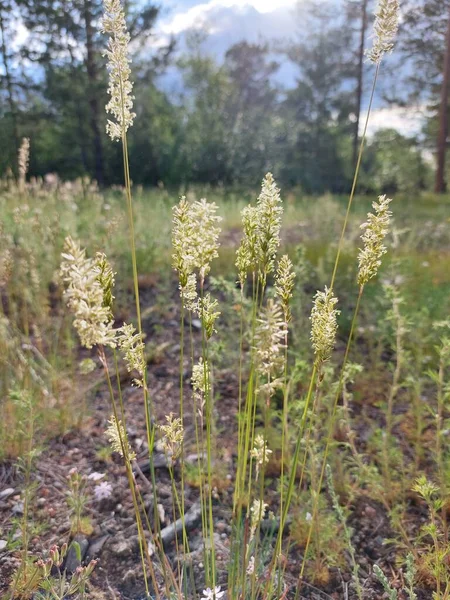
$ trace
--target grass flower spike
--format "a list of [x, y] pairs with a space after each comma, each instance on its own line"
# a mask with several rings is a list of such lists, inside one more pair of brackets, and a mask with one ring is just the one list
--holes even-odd
[[115, 284], [115, 275], [104, 253], [97, 253], [96, 258], [96, 264], [97, 278], [103, 290], [103, 305], [110, 310], [110, 313], [112, 317], [112, 308], [114, 297], [112, 292]]
[[202, 357], [193, 367], [191, 382], [193, 390], [194, 398], [197, 404], [197, 409], [201, 416], [203, 413], [203, 409], [205, 402], [205, 398], [208, 392], [210, 376], [208, 362], [204, 363]]
[[329, 359], [334, 346], [337, 329], [337, 317], [339, 313], [334, 307], [338, 300], [333, 295], [332, 291], [326, 287], [324, 292], [318, 291], [316, 293], [310, 319], [311, 321], [311, 339], [315, 357], [316, 366], [319, 366]]
[[167, 424], [158, 426], [158, 427], [162, 434], [161, 444], [164, 451], [171, 459], [173, 463], [180, 455], [182, 447], [184, 435], [184, 431], [182, 422], [180, 418], [174, 418], [173, 412], [166, 416]]
[[256, 367], [259, 374], [267, 379], [271, 388], [276, 383], [276, 379], [284, 365], [284, 334], [285, 324], [280, 306], [272, 300], [269, 300], [258, 321], [255, 333], [255, 357]]
[[[136, 455], [129, 445], [125, 429], [122, 421], [116, 421], [116, 418], [112, 415], [108, 423], [109, 424], [105, 432], [110, 443], [112, 450], [120, 454], [124, 458], [126, 458], [131, 461], [135, 459]], [[124, 457], [124, 448], [127, 455], [127, 457]]]
[[183, 287], [180, 281], [179, 285], [180, 289], [180, 295], [183, 299], [185, 308], [190, 312], [196, 311], [197, 307], [198, 300], [197, 287], [197, 280], [195, 272], [188, 275], [186, 283]]
[[215, 326], [215, 322], [221, 313], [215, 310], [218, 305], [218, 301], [214, 299], [213, 300], [208, 292], [204, 297], [199, 299], [196, 308], [197, 313], [201, 320], [205, 331], [206, 338], [209, 340], [216, 331]]
[[372, 63], [379, 64], [385, 54], [392, 52], [399, 25], [399, 0], [379, 0], [378, 8], [375, 15], [374, 32], [374, 40], [372, 48], [367, 53], [367, 57]]
[[103, 32], [110, 35], [107, 48], [103, 54], [108, 58], [109, 82], [108, 92], [111, 98], [106, 106], [106, 111], [112, 115], [114, 120], [108, 119], [106, 130], [113, 141], [122, 139], [128, 128], [132, 126], [135, 115], [132, 111], [134, 98], [132, 94], [133, 85], [129, 78], [131, 73], [128, 47], [130, 39], [126, 26], [125, 15], [120, 0], [104, 0]]
[[267, 275], [273, 271], [277, 251], [280, 244], [280, 237], [281, 219], [283, 211], [281, 204], [281, 199], [279, 190], [271, 173], [268, 173], [263, 180], [261, 192], [257, 202], [258, 217], [257, 224], [257, 231], [258, 247], [260, 267], [260, 277], [264, 283]]
[[258, 478], [260, 467], [262, 467], [268, 463], [271, 455], [273, 451], [268, 448], [267, 444], [262, 435], [257, 435], [254, 442], [254, 446], [251, 452], [251, 456], [255, 459], [256, 463], [256, 478]]
[[193, 270], [194, 256], [192, 250], [192, 243], [195, 227], [192, 214], [191, 205], [183, 195], [177, 206], [173, 206], [172, 233], [172, 245], [173, 249], [172, 258], [172, 267], [177, 271], [180, 282], [180, 290], [182, 293], [188, 282], [188, 278]]
[[18, 154], [19, 185], [20, 189], [23, 190], [25, 183], [26, 175], [28, 171], [29, 161], [30, 146], [30, 142], [29, 138], [23, 138]]
[[218, 256], [218, 252], [219, 244], [218, 240], [221, 230], [218, 223], [223, 219], [216, 214], [217, 210], [217, 206], [214, 202], [210, 203], [203, 199], [193, 203], [191, 209], [192, 218], [194, 227], [191, 240], [193, 260], [193, 266], [199, 270], [200, 281], [202, 282], [207, 274], [209, 273], [211, 260]]
[[128, 372], [137, 371], [140, 377], [139, 379], [134, 379], [134, 383], [139, 387], [143, 387], [144, 373], [146, 366], [146, 362], [144, 354], [145, 345], [142, 341], [141, 337], [136, 331], [134, 326], [130, 324], [124, 324], [117, 332], [117, 341], [118, 345], [124, 353], [125, 361], [127, 366]]
[[242, 222], [244, 234], [240, 245], [236, 253], [236, 266], [238, 271], [241, 288], [244, 286], [247, 275], [249, 271], [256, 271], [258, 258], [258, 237], [257, 233], [258, 221], [258, 208], [250, 205], [243, 209], [241, 213], [242, 217]]
[[287, 255], [283, 255], [278, 264], [275, 283], [275, 290], [281, 305], [286, 323], [290, 321], [291, 317], [290, 304], [290, 300], [292, 296], [294, 286], [295, 274], [292, 263]]
[[268, 504], [258, 499], [255, 499], [250, 509], [250, 518], [251, 524], [250, 535], [250, 539], [253, 539], [257, 528], [259, 524], [263, 519], [265, 515], [266, 511], [268, 507]]
[[364, 248], [360, 250], [358, 258], [359, 267], [357, 279], [359, 285], [364, 285], [376, 275], [381, 264], [381, 259], [387, 250], [383, 243], [384, 239], [388, 233], [391, 214], [389, 210], [389, 205], [392, 200], [383, 195], [379, 196], [378, 203], [374, 201], [373, 206], [375, 213], [369, 213], [367, 220], [361, 227], [365, 231], [361, 237], [364, 243]]
[[[106, 268], [104, 255], [100, 255], [100, 259], [94, 260], [86, 258], [85, 253], [78, 244], [69, 237], [66, 238], [60, 271], [61, 278], [67, 285], [64, 295], [65, 301], [75, 316], [74, 326], [78, 333], [83, 346], [90, 349], [95, 345], [101, 345], [115, 347], [116, 342], [110, 305], [108, 299], [112, 297], [111, 290], [112, 281], [109, 277], [105, 280], [102, 276]], [[102, 287], [102, 282], [108, 281], [106, 287]]]

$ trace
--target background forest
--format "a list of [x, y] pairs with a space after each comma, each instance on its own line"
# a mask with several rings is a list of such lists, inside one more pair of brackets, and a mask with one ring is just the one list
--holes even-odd
[[[171, 12], [163, 4], [130, 0], [125, 4], [131, 41], [135, 106], [140, 126], [130, 131], [129, 148], [134, 184], [176, 186], [199, 183], [248, 186], [258, 184], [262, 173], [272, 169], [283, 186], [298, 186], [306, 193], [347, 192], [355, 164], [363, 114], [369, 101], [372, 65], [365, 60], [363, 50], [370, 42], [375, 0], [305, 0], [289, 10], [296, 34], [287, 36], [274, 26], [273, 36], [244, 39], [217, 53], [208, 45], [209, 33], [220, 25], [202, 20], [178, 35], [165, 34], [157, 24]], [[120, 184], [121, 162], [120, 147], [106, 143], [104, 106], [107, 100], [107, 75], [102, 49], [106, 41], [100, 30], [101, 0], [0, 0], [0, 128], [2, 132], [0, 175], [16, 170], [16, 155], [23, 135], [32, 138], [30, 176], [54, 173], [65, 180], [83, 176], [94, 178], [102, 185]], [[399, 43], [374, 100], [374, 108], [422, 112], [414, 127], [403, 133], [384, 125], [383, 110], [378, 128], [370, 132], [360, 183], [361, 192], [383, 189], [389, 192], [434, 188], [443, 192], [448, 102], [448, 46], [449, 0], [407, 0], [402, 4]], [[434, 174], [436, 150], [441, 168]], [[287, 70], [291, 73], [289, 81], [279, 74]]]

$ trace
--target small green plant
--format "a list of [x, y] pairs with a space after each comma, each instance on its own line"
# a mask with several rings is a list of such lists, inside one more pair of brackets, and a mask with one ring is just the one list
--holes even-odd
[[[38, 560], [34, 565], [39, 572], [40, 581], [39, 586], [34, 596], [39, 600], [62, 600], [68, 597], [76, 596], [78, 600], [83, 600], [88, 597], [87, 592], [87, 586], [91, 575], [95, 568], [97, 561], [93, 560], [86, 566], [78, 566], [73, 574], [68, 574], [63, 567], [64, 560], [69, 549], [66, 543], [60, 548], [55, 545], [50, 548], [47, 558]], [[80, 550], [78, 543], [74, 541], [71, 546], [75, 551], [79, 560], [81, 559]]]
[[433, 600], [447, 600], [450, 593], [450, 575], [447, 566], [450, 555], [450, 545], [448, 541], [445, 517], [442, 513], [444, 503], [441, 497], [441, 491], [439, 487], [430, 481], [424, 475], [417, 479], [413, 489], [425, 502], [429, 511], [429, 522], [422, 526], [420, 535], [417, 541], [425, 543], [420, 552], [421, 566], [422, 570], [431, 575], [435, 581], [436, 586], [436, 590], [433, 594]]
[[373, 568], [373, 571], [376, 577], [383, 587], [384, 590], [387, 595], [388, 600], [398, 600], [398, 594], [397, 589], [393, 588], [385, 574], [376, 563]]

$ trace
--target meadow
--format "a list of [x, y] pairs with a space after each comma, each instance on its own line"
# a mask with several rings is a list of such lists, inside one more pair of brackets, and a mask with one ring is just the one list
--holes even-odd
[[18, 176], [1, 180], [0, 292], [1, 296], [0, 339], [0, 590], [5, 600], [85, 598], [241, 600], [328, 599], [446, 600], [450, 599], [449, 486], [450, 254], [449, 195], [428, 193], [358, 196], [358, 180], [373, 96], [383, 57], [392, 50], [399, 19], [398, 0], [381, 0], [375, 21], [373, 46], [366, 55], [375, 67], [371, 97], [349, 196], [306, 196], [298, 189], [280, 189], [273, 173], [264, 173], [258, 190], [191, 186], [180, 189], [145, 189], [131, 182], [127, 133], [134, 120], [125, 14], [119, 0], [104, 0], [103, 32], [110, 36], [106, 51], [110, 78], [107, 133], [122, 150], [124, 185], [102, 190], [88, 178], [63, 183], [53, 173], [41, 179], [28, 177], [31, 143], [24, 137], [18, 157]]
[[[280, 523], [280, 502], [281, 487], [287, 497], [289, 468], [304, 414], [306, 419], [289, 515], [283, 538], [283, 589], [287, 597], [338, 598], [381, 598], [382, 586], [372, 567], [379, 564], [398, 598], [406, 597], [407, 557], [413, 557], [414, 589], [418, 598], [428, 598], [441, 579], [441, 599], [448, 595], [446, 519], [448, 479], [448, 332], [450, 269], [448, 213], [449, 196], [394, 197], [387, 253], [377, 278], [367, 285], [341, 387], [338, 383], [357, 295], [356, 276], [361, 227], [374, 199], [358, 195], [347, 227], [336, 284], [340, 309], [335, 349], [324, 367], [314, 405], [305, 411], [310, 366], [314, 359], [310, 338], [310, 316], [315, 291], [328, 284], [346, 208], [345, 197], [304, 197], [296, 190], [280, 193], [284, 203], [280, 254], [290, 255], [296, 282], [291, 296], [286, 385], [272, 391], [269, 407], [255, 395], [252, 437], [263, 434], [269, 451], [258, 477], [267, 507], [259, 525], [259, 572], [246, 594], [263, 594]], [[146, 566], [141, 565], [138, 529], [133, 518], [133, 500], [120, 454], [112, 450], [105, 433], [113, 410], [100, 352], [81, 348], [63, 297], [64, 284], [59, 273], [65, 238], [70, 235], [93, 257], [103, 250], [115, 271], [114, 303], [115, 327], [135, 320], [132, 265], [129, 253], [125, 193], [123, 188], [101, 192], [88, 180], [65, 184], [53, 177], [18, 188], [13, 182], [2, 182], [2, 415], [0, 431], [2, 467], [1, 580], [6, 599], [15, 581], [17, 597], [31, 597], [43, 580], [34, 574], [37, 559], [49, 560], [53, 546], [76, 542], [80, 561], [70, 553], [75, 566], [100, 558], [90, 578], [89, 597], [143, 597]], [[147, 368], [146, 386], [152, 398], [152, 423], [163, 425], [167, 415], [180, 416], [180, 386], [184, 397], [182, 457], [164, 444], [164, 430], [157, 430], [151, 443], [154, 471], [149, 470], [145, 407], [140, 389], [132, 385], [133, 376], [116, 356], [106, 358], [116, 398], [120, 393], [130, 448], [137, 456], [130, 464], [154, 538], [145, 536], [158, 555], [157, 530], [162, 536], [167, 561], [192, 598], [208, 585], [204, 554], [201, 507], [211, 475], [213, 528], [216, 551], [216, 584], [226, 589], [238, 537], [251, 535], [232, 524], [239, 508], [235, 493], [245, 439], [242, 433], [246, 381], [251, 380], [252, 288], [241, 294], [234, 260], [241, 238], [241, 211], [259, 192], [193, 188], [186, 193], [191, 204], [206, 196], [222, 217], [218, 253], [204, 286], [218, 300], [216, 332], [208, 343], [211, 366], [211, 469], [203, 468], [203, 453], [191, 384], [192, 358], [201, 355], [202, 325], [196, 317], [184, 321], [185, 348], [180, 379], [181, 309], [178, 278], [172, 268], [172, 214], [181, 193], [175, 191], [134, 189], [136, 255]], [[325, 450], [333, 483], [318, 487]], [[155, 580], [164, 587], [164, 562], [156, 569]], [[274, 276], [268, 275], [266, 297], [274, 297]], [[249, 500], [242, 500], [242, 523], [248, 522]], [[153, 476], [159, 499], [154, 502]], [[333, 431], [328, 448], [326, 431]], [[182, 513], [188, 525], [179, 526]], [[296, 581], [303, 568], [302, 586]], [[178, 538], [172, 524], [178, 520]]]

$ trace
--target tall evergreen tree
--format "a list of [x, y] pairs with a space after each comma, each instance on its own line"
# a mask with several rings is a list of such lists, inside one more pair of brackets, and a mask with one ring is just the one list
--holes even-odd
[[404, 23], [402, 28], [403, 48], [406, 56], [412, 60], [414, 67], [413, 72], [409, 79], [415, 96], [427, 102], [433, 119], [437, 119], [437, 126], [430, 128], [435, 131], [435, 143], [437, 162], [435, 181], [435, 191], [439, 193], [445, 191], [446, 187], [445, 167], [447, 146], [449, 109], [450, 63], [450, 0], [409, 0], [405, 6]]

